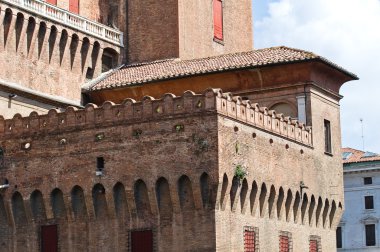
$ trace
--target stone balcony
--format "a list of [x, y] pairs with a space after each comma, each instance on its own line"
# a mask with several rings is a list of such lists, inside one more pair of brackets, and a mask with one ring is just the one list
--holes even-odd
[[123, 33], [118, 30], [112, 28], [96, 22], [94, 22], [78, 15], [65, 10], [40, 0], [0, 0], [0, 2], [13, 6], [21, 10], [40, 16], [44, 19], [52, 21], [59, 24], [82, 32], [95, 38], [103, 40], [118, 46], [123, 47]]
[[64, 97], [78, 103], [81, 99], [81, 87], [87, 81], [97, 77], [103, 72], [116, 67], [121, 64], [123, 49], [123, 33], [117, 30], [54, 6], [40, 0], [0, 0], [0, 66], [0, 81], [11, 83], [15, 90], [5, 90], [4, 86], [0, 84], [0, 91], [22, 95], [16, 91], [26, 88], [43, 94]]

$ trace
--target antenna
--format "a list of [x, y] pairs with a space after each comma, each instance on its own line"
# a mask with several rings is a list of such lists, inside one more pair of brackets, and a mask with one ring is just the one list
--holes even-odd
[[361, 126], [361, 131], [362, 145], [363, 149], [361, 150], [365, 151], [365, 143], [364, 136], [364, 132], [363, 128], [364, 130], [364, 125], [363, 120], [364, 119], [360, 118]]

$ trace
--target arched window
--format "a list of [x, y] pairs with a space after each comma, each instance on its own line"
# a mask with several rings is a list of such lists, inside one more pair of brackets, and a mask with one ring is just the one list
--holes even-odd
[[136, 207], [139, 217], [143, 217], [151, 213], [151, 211], [148, 193], [147, 188], [145, 183], [141, 179], [137, 181], [136, 182], [134, 188], [134, 194]]
[[126, 216], [126, 215], [128, 212], [128, 207], [126, 197], [125, 188], [123, 184], [119, 182], [114, 186], [113, 190], [114, 196], [114, 200], [116, 215], [117, 216], [120, 218]]
[[16, 225], [25, 225], [27, 221], [26, 215], [23, 198], [19, 192], [15, 192], [12, 197], [12, 209], [14, 221]]
[[81, 218], [86, 216], [87, 214], [87, 210], [85, 202], [83, 190], [81, 187], [77, 186], [76, 186], [72, 189], [71, 196], [72, 204], [72, 208], [74, 213], [74, 217], [77, 218]]
[[102, 72], [106, 72], [116, 67], [118, 62], [118, 53], [114, 50], [110, 48], [106, 48], [103, 50], [102, 61]]
[[209, 197], [210, 199], [209, 190], [209, 177], [207, 173], [203, 173], [200, 179], [201, 192], [203, 207], [206, 208], [209, 204]]
[[156, 192], [157, 202], [159, 209], [160, 213], [160, 217], [171, 217], [172, 215], [172, 203], [171, 198], [168, 181], [164, 178], [162, 176], [161, 178], [157, 180], [156, 187]]
[[107, 204], [105, 194], [105, 188], [100, 184], [96, 184], [93, 188], [92, 193], [94, 207], [96, 218], [108, 216], [107, 215]]
[[180, 178], [178, 181], [178, 190], [181, 208], [184, 210], [184, 209], [188, 210], [189, 209], [193, 209], [195, 205], [194, 206], [194, 201], [192, 187], [190, 179], [186, 176], [184, 175], [180, 177]]
[[38, 221], [39, 220], [46, 219], [46, 216], [44, 203], [42, 194], [40, 191], [36, 190], [31, 195], [30, 200], [33, 217], [33, 219]]
[[58, 219], [59, 218], [66, 218], [66, 212], [63, 195], [62, 191], [57, 188], [53, 190], [51, 194], [51, 201], [54, 218]]

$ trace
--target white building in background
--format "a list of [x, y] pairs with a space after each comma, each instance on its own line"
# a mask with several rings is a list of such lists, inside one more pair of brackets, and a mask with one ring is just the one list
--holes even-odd
[[362, 251], [371, 252], [380, 252], [380, 225], [379, 221], [380, 217], [380, 155], [370, 152], [365, 152], [349, 148], [343, 148], [342, 151], [344, 175], [345, 211], [337, 231], [337, 245], [338, 251], [343, 251], [358, 252]]

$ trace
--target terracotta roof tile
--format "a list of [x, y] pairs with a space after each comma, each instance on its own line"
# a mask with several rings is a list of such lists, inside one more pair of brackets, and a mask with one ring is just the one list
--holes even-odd
[[192, 75], [212, 73], [229, 70], [248, 68], [252, 68], [269, 65], [300, 62], [304, 61], [319, 60], [351, 76], [352, 78], [357, 79], [355, 75], [347, 71], [324, 58], [313, 53], [297, 49], [290, 48], [282, 46], [250, 51], [246, 52], [227, 54], [212, 57], [188, 60], [172, 59], [136, 64], [128, 65], [124, 66], [109, 73], [92, 82], [89, 86], [89, 91], [114, 88], [145, 83], [149, 82], [174, 78], [179, 78]]
[[[360, 151], [362, 150], [358, 150], [351, 148], [342, 148], [342, 156], [344, 152], [345, 153], [353, 153], [350, 155], [348, 155], [346, 159], [343, 159], [343, 163], [354, 163], [365, 162], [376, 161], [380, 161], [380, 155], [375, 153]], [[366, 157], [367, 154], [371, 154], [371, 155]]]

